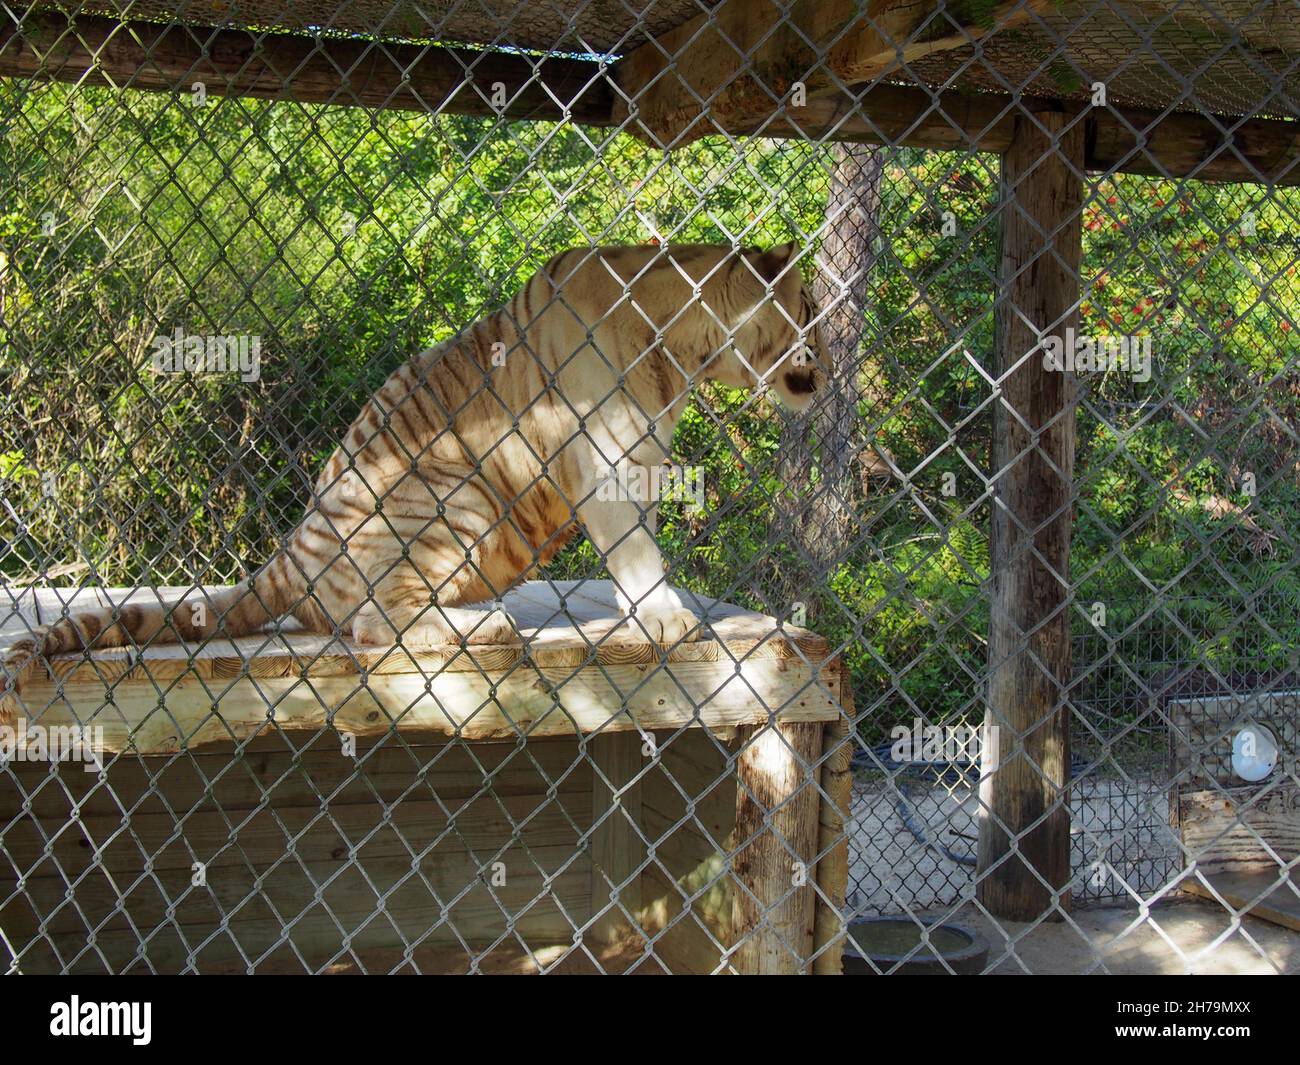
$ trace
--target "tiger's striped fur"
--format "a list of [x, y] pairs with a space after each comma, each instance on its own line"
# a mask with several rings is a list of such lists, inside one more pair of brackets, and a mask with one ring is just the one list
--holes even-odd
[[455, 338], [408, 360], [369, 400], [320, 474], [311, 506], [290, 540], [252, 579], [209, 600], [89, 611], [61, 621], [14, 648], [6, 663], [12, 678], [40, 657], [78, 649], [248, 634], [289, 613], [314, 632], [349, 634], [360, 643], [444, 644], [510, 641], [515, 634], [502, 611], [472, 606], [499, 598], [532, 568], [549, 561], [581, 524], [604, 555], [624, 610], [651, 639], [671, 643], [698, 634], [698, 620], [667, 586], [654, 532], [654, 504], [596, 501], [597, 475], [624, 462], [649, 467], [663, 463], [692, 384], [705, 377], [740, 387], [768, 384], [789, 404], [801, 408], [821, 384], [814, 308], [793, 261], [794, 244], [763, 252], [700, 245], [579, 248], [554, 257], [502, 308]]

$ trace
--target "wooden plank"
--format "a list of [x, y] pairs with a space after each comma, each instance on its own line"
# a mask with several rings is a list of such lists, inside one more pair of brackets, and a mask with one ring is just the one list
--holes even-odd
[[[218, 929], [222, 914], [230, 916], [230, 934], [203, 953], [200, 968], [239, 964], [235, 940], [254, 956], [273, 949], [286, 923], [297, 950], [323, 965], [343, 950], [344, 936], [354, 934], [357, 949], [424, 942], [489, 944], [514, 928], [536, 946], [568, 941], [589, 918], [591, 872], [578, 840], [591, 819], [590, 771], [571, 739], [537, 743], [538, 768], [504, 744], [474, 747], [473, 760], [483, 761], [475, 791], [470, 791], [471, 751], [452, 748], [444, 779], [441, 760], [422, 765], [406, 751], [390, 751], [372, 782], [379, 799], [362, 789], [324, 807], [312, 794], [332, 792], [320, 761], [304, 768], [317, 786], [315, 793], [292, 774], [289, 796], [262, 787], [291, 757], [249, 756], [258, 780], [243, 784], [243, 792], [191, 808], [183, 801], [196, 788], [190, 777], [156, 774], [162, 798], [132, 810], [132, 800], [144, 784], [110, 768], [108, 778], [128, 816], [108, 804], [90, 813], [77, 793], [35, 815], [17, 810], [19, 800], [42, 785], [40, 766], [20, 765], [14, 770], [23, 785], [1, 797], [0, 925], [33, 972], [53, 965], [52, 955], [42, 954], [39, 925], [68, 958], [83, 949], [90, 929], [116, 970], [130, 965], [137, 940], [130, 923], [145, 936], [164, 930], [146, 955], [162, 971], [177, 971], [185, 964], [182, 936], [193, 946]], [[505, 880], [489, 888], [478, 879], [481, 865], [504, 862]], [[205, 862], [206, 888], [191, 885], [193, 860]], [[321, 894], [335, 918], [318, 906], [315, 884], [331, 883]], [[75, 786], [82, 775], [62, 766], [59, 774]], [[284, 947], [276, 957], [292, 967], [294, 952]], [[90, 954], [77, 969], [104, 967]], [[450, 906], [441, 912], [426, 883]], [[221, 761], [201, 755], [186, 762]]]
[[[44, 79], [185, 94], [187, 105], [195, 82], [202, 82], [208, 94], [485, 117], [562, 120], [608, 124], [613, 91], [599, 64], [562, 57], [531, 58], [518, 53], [368, 41], [357, 37], [311, 36], [249, 30], [172, 26], [94, 16], [27, 12], [20, 23], [7, 18], [0, 27], [0, 76]], [[504, 106], [492, 106], [493, 85], [504, 85]]]
[[[1018, 118], [1048, 110], [1073, 110], [1049, 99], [882, 83], [878, 79], [896, 67], [899, 49], [907, 59], [960, 46], [987, 33], [990, 26], [1007, 29], [1050, 7], [1035, 0], [999, 4], [978, 21], [951, 5], [912, 42], [907, 39], [935, 6], [925, 0], [877, 0], [867, 9], [884, 34], [868, 25], [857, 3], [798, 0], [785, 23], [776, 0], [732, 0], [630, 53], [614, 67], [619, 86], [613, 118], [622, 123], [634, 101], [637, 115], [627, 131], [657, 147], [681, 146], [703, 135], [719, 132], [945, 150], [1003, 153], [1012, 145]], [[1231, 182], [1300, 183], [1300, 122], [1109, 106], [1089, 110], [1080, 118], [1086, 127], [1084, 166], [1089, 170]], [[788, 106], [790, 87], [795, 80], [804, 82], [809, 97], [803, 107]], [[808, 48], [804, 38], [827, 46], [824, 57]], [[839, 91], [836, 78], [853, 92]], [[860, 86], [875, 81], [864, 94]]]
[[628, 912], [636, 922], [641, 908], [640, 876], [638, 870], [645, 858], [645, 847], [639, 832], [643, 820], [641, 776], [648, 758], [642, 753], [643, 737], [637, 731], [599, 733], [588, 738], [587, 751], [591, 761], [592, 798], [591, 815], [594, 828], [591, 840], [591, 909], [595, 919], [589, 934], [601, 946], [642, 938], [623, 913]]
[[[596, 950], [564, 944], [526, 948], [512, 939], [487, 948], [466, 950], [442, 944], [423, 944], [409, 952], [399, 947], [361, 947], [325, 967], [323, 971], [329, 975], [396, 974], [417, 975], [540, 975], [596, 975], [607, 973], [663, 974], [664, 970], [655, 960], [646, 958], [629, 949], [609, 948]], [[295, 959], [270, 959], [257, 966], [257, 975], [300, 975], [304, 967]], [[204, 972], [211, 974], [235, 974], [243, 971], [237, 967], [209, 964], [205, 965]]]
[[197, 754], [136, 758], [128, 755], [108, 764], [105, 778], [73, 764], [12, 763], [9, 770], [19, 787], [11, 792], [0, 791], [0, 820], [12, 817], [29, 806], [32, 815], [59, 828], [67, 822], [92, 817], [119, 819], [146, 814], [222, 809], [236, 825], [265, 807], [310, 807], [392, 803], [436, 797], [452, 811], [486, 792], [504, 799], [525, 795], [581, 796], [590, 801], [589, 767], [571, 738], [536, 738], [523, 744], [470, 744], [455, 742], [421, 746], [405, 745], [362, 749], [355, 760], [343, 756], [338, 744], [303, 746], [298, 750], [216, 751], [216, 745]]
[[856, 730], [851, 724], [855, 718], [852, 687], [847, 664], [841, 662], [841, 699], [844, 709], [843, 717], [825, 724], [820, 781], [817, 878], [818, 896], [815, 902], [813, 975], [842, 975], [843, 944], [847, 929], [845, 921], [849, 852], [848, 841], [852, 799], [851, 761], [856, 745]]
[[[506, 595], [504, 604], [523, 636], [519, 643], [496, 646], [425, 648], [369, 647], [329, 636], [305, 633], [292, 617], [261, 634], [233, 640], [210, 640], [200, 645], [177, 642], [154, 642], [136, 652], [113, 648], [56, 656], [49, 674], [70, 682], [115, 679], [165, 681], [180, 677], [208, 678], [314, 676], [355, 676], [360, 673], [505, 672], [522, 665], [575, 669], [582, 666], [657, 664], [665, 662], [731, 662], [738, 659], [785, 658], [822, 662], [829, 656], [825, 639], [814, 633], [728, 603], [677, 590], [708, 623], [712, 638], [665, 648], [636, 635], [620, 615], [610, 581], [527, 582]], [[187, 596], [188, 588], [4, 589], [13, 605], [3, 619], [0, 648], [37, 626], [90, 607], [143, 603], [171, 605], [211, 595], [220, 589], [213, 586]]]
[[[130, 966], [144, 940], [144, 955], [158, 972], [184, 972], [189, 955], [196, 959], [195, 972], [242, 963], [241, 953], [254, 960], [300, 953], [314, 969], [347, 954], [349, 948], [402, 947], [417, 942], [445, 945], [463, 941], [480, 948], [516, 935], [535, 949], [572, 940], [574, 924], [586, 922], [589, 898], [588, 871], [585, 865], [560, 879], [539, 899], [502, 906], [479, 885], [444, 913], [418, 882], [390, 893], [381, 911], [375, 895], [357, 873], [326, 893], [330, 906], [315, 902], [308, 882], [277, 892], [264, 884], [263, 894], [253, 889], [253, 881], [222, 881], [213, 889], [218, 902], [199, 908], [206, 895], [194, 892], [192, 911], [181, 905], [181, 921], [166, 918], [169, 910], [176, 913], [176, 895], [149, 894], [147, 884], [124, 902], [135, 928], [129, 926], [124, 915], [104, 918], [109, 889], [79, 892], [78, 903], [90, 912], [91, 922], [82, 921], [66, 902], [65, 890], [54, 879], [39, 880], [0, 913], [0, 919], [25, 971], [37, 971], [41, 954], [30, 917], [24, 922], [17, 908], [30, 900], [45, 917], [47, 932], [66, 962], [81, 955], [71, 971], [122, 971]], [[540, 880], [520, 878], [520, 893], [541, 891]], [[216, 917], [220, 910], [233, 915], [225, 927]], [[266, 894], [274, 895], [279, 914], [265, 902]], [[108, 966], [96, 958], [95, 950], [107, 955]], [[87, 944], [87, 932], [94, 930], [93, 948]], [[376, 875], [390, 872], [376, 867]]]
[[732, 942], [734, 880], [729, 873], [726, 853], [733, 843], [736, 807], [735, 778], [727, 763], [728, 751], [702, 729], [677, 734], [661, 744], [657, 761], [643, 782], [643, 815], [645, 832], [654, 849], [655, 861], [644, 873], [642, 887], [642, 928], [653, 937], [653, 951], [676, 973], [703, 974], [735, 971], [725, 953]]
[[[299, 943], [314, 942], [334, 953], [345, 934], [395, 923], [408, 942], [426, 939], [490, 943], [514, 926], [546, 943], [568, 938], [590, 913], [589, 864], [578, 845], [579, 833], [590, 817], [590, 795], [529, 796], [498, 804], [487, 798], [459, 812], [453, 827], [432, 803], [403, 802], [394, 807], [354, 805], [331, 809], [326, 819], [319, 810], [275, 809], [230, 828], [225, 814], [137, 815], [118, 829], [135, 847], [103, 846], [113, 819], [87, 819], [85, 827], [43, 826], [56, 840], [46, 853], [38, 833], [5, 829], [5, 869], [22, 873], [21, 891], [1, 890], [0, 925], [19, 950], [35, 937], [37, 924], [64, 949], [76, 952], [90, 929], [102, 943], [107, 933], [172, 925], [201, 939], [227, 916], [235, 935], [248, 949], [270, 950], [281, 926], [303, 922], [314, 931]], [[194, 886], [192, 857], [204, 862], [205, 885]], [[83, 837], [98, 844], [80, 855], [76, 846]], [[382, 926], [379, 944], [401, 942]], [[163, 967], [179, 969], [183, 960], [172, 956]], [[326, 906], [339, 925], [330, 927]], [[490, 889], [482, 869], [492, 870]]]
[[687, 875], [673, 879], [658, 865], [648, 868], [643, 876], [643, 893], [654, 901], [649, 911], [659, 926], [645, 950], [659, 960], [666, 969], [676, 975], [702, 975], [733, 974], [737, 971], [726, 955], [728, 937], [720, 934], [720, 929], [729, 931], [733, 896], [726, 882], [726, 859], [713, 851]]
[[[332, 975], [387, 974], [462, 975], [472, 973], [499, 975], [536, 975], [542, 972], [564, 975], [594, 975], [600, 972], [662, 973], [663, 969], [656, 961], [613, 948], [594, 952], [598, 961], [593, 962], [586, 951], [566, 944], [548, 945], [526, 944], [511, 939], [483, 948], [464, 949], [447, 943], [426, 943], [409, 950], [401, 945], [356, 944], [348, 951], [313, 967], [287, 947], [282, 947], [255, 965], [257, 975], [297, 975], [317, 971]], [[238, 975], [248, 971], [242, 960], [228, 947], [222, 953], [211, 947], [203, 951], [198, 969], [204, 974]], [[34, 973], [59, 971], [49, 944], [41, 941], [26, 954], [21, 971]], [[152, 949], [154, 956], [183, 953], [173, 935], [171, 944], [156, 936]], [[101, 973], [108, 971], [97, 959], [85, 957], [77, 967], [78, 972]], [[148, 974], [151, 970], [143, 961], [132, 964], [129, 957], [119, 971], [131, 974]], [[0, 945], [0, 968], [7, 961]]]
[[813, 887], [818, 831], [818, 791], [816, 785], [822, 748], [822, 723], [790, 723], [756, 728], [741, 738], [741, 751], [737, 761], [736, 852], [732, 862], [735, 880], [732, 960], [742, 975], [807, 973], [813, 949], [815, 893]]
[[679, 147], [711, 132], [756, 127], [780, 111], [799, 112], [789, 101], [793, 85], [801, 82], [808, 98], [870, 81], [927, 55], [968, 45], [991, 31], [1021, 24], [1048, 6], [1048, 0], [1007, 0], [976, 18], [960, 5], [942, 7], [933, 0], [824, 0], [725, 0], [715, 7], [634, 50], [615, 66], [619, 87], [614, 114], [617, 122], [630, 117], [663, 147]]
[[[361, 928], [388, 913], [409, 940], [435, 934], [444, 940], [488, 943], [501, 936], [509, 924], [527, 924], [530, 916], [545, 912], [543, 934], [572, 939], [573, 927], [544, 902], [547, 896], [559, 897], [574, 926], [580, 927], [589, 918], [589, 865], [572, 842], [565, 844], [520, 845], [483, 854], [506, 865], [504, 882], [488, 888], [473, 865], [453, 848], [431, 850], [413, 875], [411, 856], [365, 859], [364, 866], [287, 860], [275, 865], [231, 865], [210, 870], [206, 886], [194, 887], [190, 870], [168, 870], [122, 879], [97, 869], [82, 875], [71, 888], [62, 876], [37, 876], [25, 881], [20, 896], [40, 909], [46, 931], [55, 938], [134, 927], [149, 930], [172, 922], [183, 928], [203, 928], [228, 916], [232, 927], [242, 930], [247, 920], [276, 915], [288, 925], [319, 906], [332, 912], [344, 930]], [[20, 932], [5, 908], [0, 914], [7, 936]]]
[[[1096, 173], [1127, 173], [1170, 178], [1189, 177], [1206, 182], [1300, 184], [1300, 122], [1109, 107], [1087, 110], [1077, 116], [1085, 131], [1084, 169]], [[904, 85], [882, 84], [873, 86], [860, 100], [843, 95], [812, 98], [799, 112], [787, 111], [767, 121], [752, 120], [726, 132], [825, 142], [846, 141], [891, 147], [913, 147], [931, 150], [1002, 154], [1010, 148], [1019, 118], [1061, 106], [1048, 99], [950, 90], [934, 91]], [[629, 132], [656, 143], [640, 126], [631, 126]]]
[[1276, 868], [1278, 861], [1292, 862], [1300, 855], [1300, 787], [1287, 779], [1265, 789], [1256, 786], [1179, 792], [1175, 809], [1178, 827], [1187, 859], [1195, 862], [1198, 870], [1214, 873], [1237, 870], [1247, 866]]
[[77, 877], [94, 867], [130, 884], [147, 866], [151, 872], [184, 870], [187, 878], [195, 861], [203, 863], [211, 873], [231, 867], [270, 866], [291, 851], [298, 858], [326, 870], [342, 868], [358, 855], [372, 861], [405, 859], [409, 869], [411, 851], [436, 850], [440, 859], [468, 861], [472, 854], [489, 855], [509, 842], [516, 831], [525, 826], [529, 846], [576, 847], [578, 836], [572, 825], [588, 823], [591, 803], [572, 794], [554, 798], [543, 793], [503, 797], [493, 793], [461, 806], [449, 816], [441, 801], [406, 799], [394, 804], [362, 803], [316, 807], [275, 806], [241, 816], [237, 811], [135, 813], [125, 822], [121, 816], [92, 815], [64, 824], [38, 824], [26, 815], [16, 813], [3, 830], [6, 857], [24, 879]]
[[[367, 648], [282, 625], [281, 630], [233, 641], [152, 644], [142, 650], [100, 650], [57, 657], [4, 701], [49, 729], [88, 725], [101, 730], [102, 751], [159, 754], [330, 727], [367, 741], [400, 732], [413, 737], [449, 736], [488, 741], [583, 732], [668, 728], [697, 724], [724, 728], [766, 719], [769, 710], [788, 720], [819, 720], [834, 717], [837, 679], [824, 638], [729, 604], [683, 593], [710, 621], [714, 638], [669, 649], [647, 641], [609, 637], [623, 627], [610, 582], [527, 583], [506, 597], [505, 606], [519, 621], [523, 638], [517, 645], [408, 651], [401, 648]], [[22, 620], [43, 624], [102, 599], [116, 605], [142, 599], [175, 603], [183, 590], [82, 589], [77, 595], [55, 589], [37, 591], [34, 617], [15, 607]]]
[[362, 685], [356, 677], [246, 678], [216, 685], [196, 679], [173, 680], [162, 691], [149, 684], [120, 684], [112, 689], [112, 703], [107, 705], [104, 684], [33, 682], [24, 689], [23, 699], [45, 729], [83, 726], [103, 730], [91, 736], [100, 753], [169, 754], [215, 742], [254, 741], [283, 745], [286, 735], [330, 731], [359, 738], [455, 736], [468, 741], [498, 741], [584, 732], [667, 729], [697, 726], [720, 728], [766, 720], [774, 712], [784, 721], [827, 721], [839, 713], [834, 682], [816, 683], [816, 672], [807, 666], [782, 660], [763, 659], [741, 663], [680, 663], [671, 667], [605, 666], [598, 670], [517, 670], [505, 676], [447, 672], [436, 674], [373, 674]]
[[1060, 113], [1044, 113], [1025, 120], [1003, 163], [1002, 247], [996, 353], [1000, 393], [994, 426], [988, 705], [986, 710], [977, 877], [977, 896], [995, 917], [1030, 921], [1048, 912], [1057, 920], [1070, 903], [1069, 811], [1064, 792], [1069, 773], [1070, 590], [1069, 559], [1076, 395], [1072, 373], [1045, 367], [1041, 338], [1065, 335], [1079, 323], [1083, 130]]
[[[1090, 172], [1138, 174], [1161, 177], [1192, 177], [1200, 181], [1242, 183], [1267, 182], [1281, 186], [1300, 185], [1300, 122], [1111, 107], [1089, 109], [1077, 115], [1085, 130], [1084, 168]], [[743, 123], [727, 132], [822, 141], [847, 141], [893, 147], [1002, 154], [1010, 148], [1020, 118], [1047, 110], [1072, 111], [1048, 99], [951, 90], [935, 91], [904, 85], [878, 84], [859, 99], [843, 95], [811, 98], [805, 108], [780, 114], [768, 121]], [[654, 141], [637, 125], [628, 131]]]
[[1208, 885], [1194, 877], [1188, 877], [1182, 884], [1187, 892], [1221, 904], [1226, 903], [1239, 913], [1246, 914], [1300, 932], [1300, 882], [1293, 871], [1288, 874], [1274, 866], [1271, 870], [1223, 872], [1206, 874]]
[[1207, 182], [1262, 183], [1286, 186], [1300, 185], [1300, 122], [1268, 119], [1209, 116], [1191, 112], [1168, 113], [1128, 108], [1089, 111], [1086, 120], [1087, 151], [1084, 162], [1089, 170], [1175, 178], [1188, 177]]

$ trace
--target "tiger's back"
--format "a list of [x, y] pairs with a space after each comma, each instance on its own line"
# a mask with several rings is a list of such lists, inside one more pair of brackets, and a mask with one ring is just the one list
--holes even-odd
[[[573, 483], [573, 453], [560, 445], [577, 421], [556, 402], [546, 380], [558, 369], [535, 315], [540, 286], [536, 275], [507, 306], [482, 320], [461, 335], [403, 363], [365, 405], [318, 477], [312, 505], [287, 548], [288, 561], [296, 562], [313, 590], [295, 613], [311, 630], [346, 629], [374, 587], [385, 598], [432, 601], [451, 607], [498, 598], [532, 567], [549, 561], [574, 533], [575, 510], [559, 485]], [[441, 572], [447, 576], [435, 584], [427, 575]], [[378, 632], [358, 636], [378, 640]]]
[[664, 309], [685, 307], [692, 291], [681, 277], [638, 277], [660, 249], [618, 247], [562, 253], [531, 278], [508, 304], [454, 339], [407, 361], [364, 407], [317, 480], [316, 501], [288, 549], [313, 588], [296, 615], [319, 632], [351, 626], [364, 642], [384, 642], [386, 617], [365, 619], [359, 632], [354, 616], [374, 585], [381, 600], [455, 607], [497, 599], [533, 567], [546, 564], [576, 531], [577, 506], [592, 492], [596, 470], [637, 454], [659, 463], [667, 456], [673, 426], [688, 396], [689, 380], [655, 349]]

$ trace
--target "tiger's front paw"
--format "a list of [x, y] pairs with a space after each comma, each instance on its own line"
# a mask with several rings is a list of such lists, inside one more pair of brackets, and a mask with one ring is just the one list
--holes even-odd
[[684, 640], [688, 642], [698, 640], [703, 635], [699, 617], [691, 610], [678, 606], [656, 606], [644, 605], [638, 607], [633, 617], [629, 618], [629, 625], [639, 634], [643, 632], [648, 639], [658, 643], [672, 645]]
[[509, 644], [518, 642], [518, 634], [510, 616], [501, 608], [486, 609], [470, 608], [444, 608], [435, 612], [429, 611], [403, 635], [403, 643], [410, 647], [432, 647]]
[[487, 611], [465, 611], [466, 614], [479, 615], [463, 622], [465, 641], [470, 644], [509, 644], [519, 641], [518, 633], [508, 613], [504, 609], [497, 608]]
[[368, 604], [358, 611], [352, 623], [352, 637], [358, 644], [377, 645], [400, 643], [405, 647], [422, 649], [485, 644], [508, 644], [518, 642], [519, 636], [510, 616], [502, 608], [427, 608], [416, 619], [399, 626], [389, 618], [378, 604]]

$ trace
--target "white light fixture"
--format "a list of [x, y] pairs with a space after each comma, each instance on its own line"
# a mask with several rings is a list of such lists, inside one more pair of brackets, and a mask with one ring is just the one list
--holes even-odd
[[1233, 741], [1232, 768], [1238, 777], [1249, 782], [1262, 781], [1271, 773], [1278, 760], [1278, 750], [1274, 737], [1268, 729], [1253, 723], [1236, 732]]

